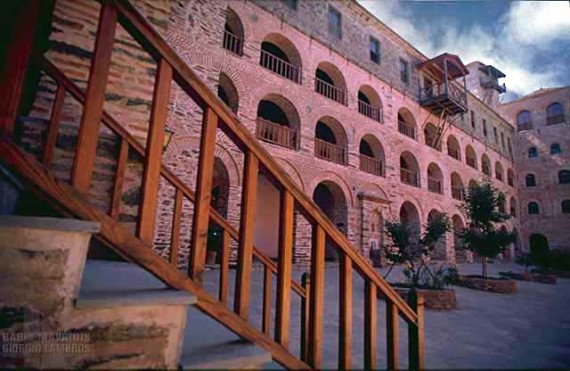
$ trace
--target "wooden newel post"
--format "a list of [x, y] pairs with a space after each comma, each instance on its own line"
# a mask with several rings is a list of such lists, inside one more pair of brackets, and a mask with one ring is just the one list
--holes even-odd
[[300, 349], [301, 358], [305, 363], [307, 360], [308, 331], [309, 327], [309, 310], [308, 299], [310, 296], [310, 286], [311, 286], [309, 273], [305, 272], [302, 276], [302, 285], [305, 291], [305, 297], [301, 297], [301, 351]]
[[409, 358], [409, 370], [421, 370], [425, 369], [424, 344], [424, 299], [421, 293], [414, 289], [412, 289], [409, 294], [408, 298], [408, 302], [417, 315], [417, 323], [409, 323], [408, 328], [408, 342], [409, 348], [408, 352]]

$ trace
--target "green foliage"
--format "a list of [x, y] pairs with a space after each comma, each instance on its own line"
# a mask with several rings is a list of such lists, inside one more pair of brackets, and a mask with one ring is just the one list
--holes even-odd
[[[456, 266], [451, 266], [441, 265], [432, 270], [425, 266], [423, 270], [419, 271], [416, 286], [437, 289], [442, 289], [446, 286], [457, 283], [459, 275]], [[404, 268], [404, 274], [409, 284], [413, 284], [414, 280], [414, 272], [408, 268]]]

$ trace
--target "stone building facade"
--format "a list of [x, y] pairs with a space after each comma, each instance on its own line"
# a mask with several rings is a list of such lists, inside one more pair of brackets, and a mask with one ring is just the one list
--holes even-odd
[[[483, 97], [467, 93], [468, 112], [457, 116], [435, 144], [433, 134], [440, 118], [420, 106], [419, 93], [429, 82], [417, 66], [429, 59], [353, 0], [298, 1], [294, 0], [211, 1], [187, 0], [140, 0], [135, 3], [177, 52], [235, 113], [242, 123], [255, 134], [297, 185], [312, 197], [364, 256], [384, 241], [382, 226], [385, 220], [403, 218], [421, 227], [433, 213], [444, 212], [451, 217], [455, 228], [464, 227], [465, 219], [459, 209], [459, 188], [488, 177], [507, 197], [505, 209], [515, 215], [504, 227], [519, 233], [519, 201], [513, 152], [514, 127]], [[119, 28], [117, 35], [105, 106], [131, 133], [144, 142], [148, 123], [156, 62]], [[88, 62], [93, 50], [93, 37], [99, 5], [89, 0], [57, 0], [48, 57], [83, 87], [88, 76]], [[202, 114], [201, 109], [173, 83], [167, 127], [174, 133], [162, 161], [192, 188], [195, 182]], [[237, 228], [241, 199], [241, 186], [244, 158], [243, 154], [221, 131], [218, 136], [214, 181], [216, 206]], [[259, 180], [255, 246], [270, 257], [277, 255], [278, 190], [262, 175]], [[93, 196], [106, 208], [113, 167], [119, 145], [110, 136], [101, 146], [101, 153], [109, 154], [97, 164]], [[120, 217], [123, 222], [132, 222], [136, 212], [142, 168], [134, 156], [130, 156]], [[173, 189], [164, 183], [161, 189], [155, 247], [167, 257], [173, 206]], [[303, 264], [310, 258], [310, 227], [300, 213], [296, 218], [294, 260]], [[187, 264], [190, 241], [192, 205], [185, 203], [180, 265]], [[458, 242], [450, 232], [437, 249], [438, 259], [465, 259], [456, 247]], [[73, 131], [78, 122], [71, 103], [66, 102], [67, 115], [63, 122]], [[34, 105], [37, 112], [47, 115], [41, 98]], [[53, 100], [52, 85], [43, 99]], [[61, 163], [70, 162], [63, 153], [58, 158]], [[39, 135], [30, 129], [29, 137]]]
[[501, 107], [505, 114], [517, 127], [517, 134], [515, 138], [515, 166], [519, 174], [517, 183], [521, 208], [521, 230], [522, 246], [527, 251], [546, 247], [564, 249], [570, 249], [570, 100], [570, 87], [541, 89], [520, 99], [505, 104]]

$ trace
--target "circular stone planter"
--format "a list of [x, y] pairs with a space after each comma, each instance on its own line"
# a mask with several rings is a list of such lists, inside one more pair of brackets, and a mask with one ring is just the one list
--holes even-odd
[[517, 289], [516, 281], [511, 279], [503, 278], [484, 278], [480, 276], [460, 276], [459, 278], [458, 285], [469, 288], [484, 291], [492, 292], [497, 293], [508, 294], [515, 293]]
[[[455, 291], [452, 289], [418, 289], [418, 292], [421, 293], [424, 299], [424, 304], [427, 309], [440, 310], [452, 310], [457, 308]], [[392, 286], [402, 299], [408, 301], [408, 294], [411, 288], [409, 287], [391, 284]]]

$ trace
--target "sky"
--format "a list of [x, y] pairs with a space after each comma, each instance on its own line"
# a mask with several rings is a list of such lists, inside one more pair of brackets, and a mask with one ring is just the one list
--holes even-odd
[[502, 100], [508, 101], [542, 88], [570, 85], [570, 1], [513, 1], [503, 0], [469, 1], [464, 0], [448, 1], [434, 1], [356, 0], [430, 59], [444, 52], [457, 54], [465, 64], [478, 60], [485, 64], [491, 64], [507, 75], [502, 81], [506, 83], [507, 91]]

